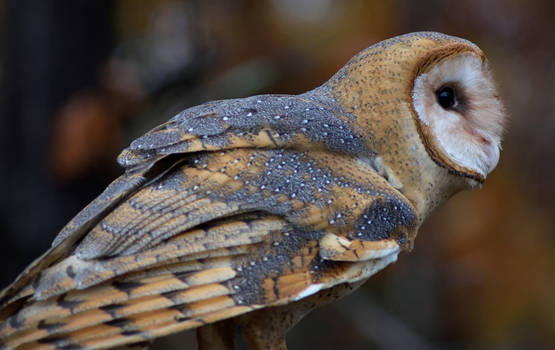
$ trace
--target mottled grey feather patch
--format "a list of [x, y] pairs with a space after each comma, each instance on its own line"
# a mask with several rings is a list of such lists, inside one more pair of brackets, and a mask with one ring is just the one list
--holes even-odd
[[[365, 210], [363, 216], [357, 220], [355, 226], [357, 230], [356, 234], [349, 234], [350, 238], [374, 241], [390, 238], [392, 233], [401, 227], [409, 231], [413, 230], [416, 224], [416, 215], [414, 211], [408, 204], [396, 197], [385, 195], [384, 197], [378, 198]], [[408, 239], [405, 232], [398, 232], [403, 234], [403, 237], [395, 237], [403, 243]]]
[[[351, 117], [334, 106], [325, 87], [323, 87], [298, 96], [284, 95], [261, 95], [246, 98], [211, 102], [184, 110], [165, 124], [136, 140], [122, 154], [118, 160], [122, 166], [129, 168], [135, 167], [141, 163], [155, 160], [164, 155], [188, 152], [190, 139], [182, 137], [188, 134], [196, 136], [203, 144], [221, 147], [228, 145], [230, 136], [237, 136], [247, 139], [265, 129], [272, 131], [267, 134], [274, 143], [274, 147], [281, 146], [286, 147], [291, 140], [301, 134], [311, 141], [320, 143], [331, 150], [347, 154], [371, 156], [375, 153], [367, 148], [363, 140], [369, 135], [359, 135], [351, 126]], [[303, 148], [298, 144], [293, 147]]]
[[164, 134], [157, 134], [151, 133], [160, 129], [158, 128], [138, 138], [131, 143], [130, 148], [133, 149], [155, 149], [161, 147], [165, 147], [176, 143], [181, 141], [181, 135], [178, 131], [164, 129]]
[[[259, 249], [257, 254], [253, 254], [247, 258], [241, 259], [236, 259], [234, 269], [238, 272], [237, 277], [227, 282], [228, 288], [236, 293], [231, 296], [238, 305], [253, 305], [266, 303], [263, 282], [269, 278], [282, 276], [286, 269], [291, 268], [292, 260], [295, 256], [298, 256], [302, 248], [312, 241], [318, 240], [324, 233], [318, 232], [298, 231], [289, 226], [279, 231], [272, 233], [267, 248], [263, 248]], [[279, 290], [274, 290], [276, 297], [279, 297]]]

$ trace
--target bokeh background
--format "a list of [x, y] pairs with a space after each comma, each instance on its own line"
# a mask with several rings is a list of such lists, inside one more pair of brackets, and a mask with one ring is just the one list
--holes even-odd
[[[247, 0], [149, 1], [62, 0], [54, 1], [4, 0], [0, 2], [0, 101], [0, 286], [5, 286], [34, 258], [47, 248], [59, 229], [121, 172], [114, 158], [134, 138], [187, 107], [213, 99], [240, 97], [261, 93], [300, 93], [324, 82], [355, 53], [380, 40], [410, 31], [433, 30], [468, 38], [482, 47], [492, 62], [511, 119], [500, 164], [482, 190], [457, 195], [423, 225], [413, 251], [369, 281], [357, 293], [308, 316], [287, 338], [292, 349], [555, 349], [555, 59], [555, 1], [515, 1], [492, 0], [424, 1]], [[190, 332], [157, 341], [157, 349], [194, 349], [194, 334]]]

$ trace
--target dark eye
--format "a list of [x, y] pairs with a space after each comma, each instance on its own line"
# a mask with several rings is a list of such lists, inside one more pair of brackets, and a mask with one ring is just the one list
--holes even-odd
[[449, 109], [455, 107], [457, 100], [456, 96], [455, 91], [453, 88], [446, 86], [441, 88], [436, 92], [438, 102], [442, 108], [447, 109]]

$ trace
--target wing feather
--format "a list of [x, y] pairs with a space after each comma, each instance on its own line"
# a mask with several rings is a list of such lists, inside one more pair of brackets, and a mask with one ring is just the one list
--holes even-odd
[[[134, 141], [129, 147], [120, 154], [118, 160], [122, 166], [131, 169], [141, 167], [155, 159], [159, 159], [169, 154], [244, 148], [259, 149], [285, 148], [314, 151], [320, 149], [328, 149], [344, 153], [371, 154], [364, 144], [363, 139], [351, 126], [351, 117], [340, 112], [338, 108], [326, 102], [328, 99], [318, 94], [320, 91], [312, 91], [299, 96], [277, 95], [263, 95], [240, 99], [211, 102], [185, 110], [167, 122]], [[332, 131], [335, 137], [328, 137]]]
[[148, 271], [152, 273], [171, 269], [175, 271], [182, 270], [186, 267], [195, 268], [194, 262], [200, 259], [214, 258], [219, 256], [244, 254], [249, 251], [241, 251], [241, 247], [257, 243], [265, 239], [271, 231], [281, 228], [285, 224], [281, 220], [269, 218], [262, 218], [249, 221], [223, 221], [219, 224], [203, 229], [196, 229], [177, 235], [163, 244], [132, 255], [117, 256], [109, 259], [82, 259], [74, 255], [45, 270], [35, 284], [35, 297], [40, 300], [58, 295], [72, 289], [83, 289], [115, 277], [134, 271]]
[[[400, 208], [399, 196], [385, 181], [353, 157], [318, 150], [334, 148], [321, 136], [316, 136], [320, 122], [349, 133], [347, 120], [306, 99], [300, 102], [284, 97], [263, 102], [263, 98], [248, 100], [258, 109], [219, 104], [208, 105], [206, 113], [188, 111], [194, 118], [177, 117], [138, 140], [123, 154], [128, 168], [127, 173], [66, 226], [57, 238], [51, 251], [39, 261], [3, 296], [7, 301], [0, 326], [0, 339], [3, 347], [27, 349], [77, 347], [102, 348], [148, 341], [159, 336], [205, 324], [263, 307], [283, 304], [312, 294], [323, 288], [366, 277], [393, 260], [391, 256], [374, 255], [385, 262], [373, 269], [353, 258], [362, 253], [371, 259], [378, 244], [368, 244], [351, 238], [349, 249], [343, 248], [341, 234], [357, 235], [362, 240], [376, 241], [392, 234], [401, 237], [408, 224], [400, 221], [388, 226], [383, 225], [374, 233], [358, 218], [380, 216], [390, 207]], [[267, 115], [277, 104], [285, 111], [285, 106], [303, 105], [306, 110], [275, 116]], [[169, 163], [170, 167], [155, 168], [175, 152], [195, 153]], [[295, 118], [307, 118], [316, 123], [304, 130], [297, 130]], [[270, 148], [286, 145], [294, 150], [255, 150], [241, 147]], [[307, 141], [314, 143], [309, 154], [299, 152]], [[319, 254], [320, 244], [327, 249], [329, 260]], [[247, 118], [256, 111], [260, 118], [255, 122]], [[117, 182], [135, 178], [128, 186]], [[327, 234], [333, 234], [334, 239], [321, 240]], [[374, 179], [370, 185], [360, 182], [370, 178]], [[207, 150], [227, 150], [216, 153]]]

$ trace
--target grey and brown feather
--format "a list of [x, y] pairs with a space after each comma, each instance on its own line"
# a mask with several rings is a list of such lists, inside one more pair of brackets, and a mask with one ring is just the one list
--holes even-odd
[[30, 266], [0, 296], [0, 348], [11, 349], [107, 348], [123, 345], [147, 346], [154, 338], [199, 326], [199, 345], [203, 348], [232, 348], [235, 328], [240, 325], [246, 340], [253, 348], [285, 348], [284, 333], [308, 311], [349, 293], [370, 276], [397, 259], [398, 251], [411, 249], [418, 228], [429, 212], [457, 191], [474, 186], [474, 181], [432, 158], [411, 105], [410, 90], [423, 58], [450, 45], [483, 56], [477, 47], [464, 40], [435, 33], [413, 33], [376, 44], [356, 56], [324, 85], [301, 95], [263, 95], [240, 99], [211, 102], [188, 109], [134, 141], [118, 158], [126, 172], [65, 226], [53, 242], [52, 248]]

